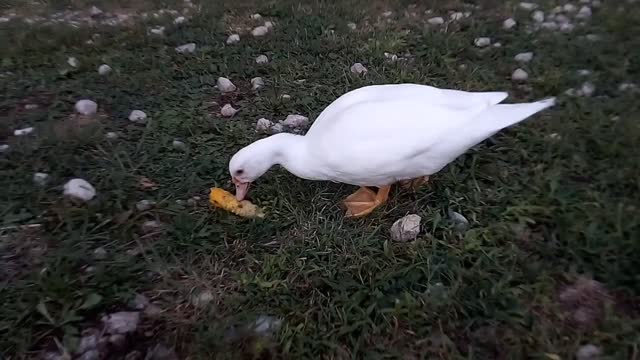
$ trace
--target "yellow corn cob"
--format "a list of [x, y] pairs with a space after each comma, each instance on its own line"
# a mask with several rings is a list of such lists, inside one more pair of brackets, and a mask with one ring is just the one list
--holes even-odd
[[223, 209], [242, 217], [264, 217], [264, 211], [247, 200], [237, 201], [234, 195], [221, 188], [212, 188], [210, 192], [210, 202], [215, 206]]

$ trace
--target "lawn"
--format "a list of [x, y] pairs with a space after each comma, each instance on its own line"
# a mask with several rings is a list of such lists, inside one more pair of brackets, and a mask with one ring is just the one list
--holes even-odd
[[[56, 1], [32, 3], [10, 0], [0, 5], [0, 91], [0, 165], [0, 356], [4, 358], [161, 359], [277, 359], [423, 359], [637, 359], [640, 355], [640, 94], [633, 84], [640, 85], [640, 4], [629, 1], [574, 1], [575, 10], [556, 0], [536, 3], [550, 23], [568, 21], [575, 29], [536, 24], [532, 10], [516, 2], [484, 1], [244, 1]], [[558, 96], [558, 105], [479, 144], [435, 176], [416, 192], [393, 188], [390, 202], [364, 219], [346, 219], [339, 202], [356, 189], [349, 185], [301, 180], [281, 169], [273, 169], [252, 188], [251, 199], [266, 210], [265, 219], [245, 219], [209, 206], [208, 191], [213, 185], [232, 190], [227, 163], [235, 151], [267, 134], [255, 131], [258, 119], [282, 120], [291, 113], [314, 118], [339, 95], [364, 85], [406, 82], [471, 91], [509, 91], [511, 103]], [[415, 242], [393, 242], [388, 229], [407, 213], [422, 216], [422, 229]], [[81, 177], [95, 187], [97, 195], [84, 203], [62, 195], [65, 182]], [[98, 113], [88, 116], [76, 115], [73, 105], [82, 98], [97, 102]], [[229, 78], [238, 88], [224, 95], [215, 87], [219, 77]], [[265, 36], [253, 37], [251, 29], [269, 20], [275, 25]], [[109, 329], [118, 316], [128, 316], [129, 329]], [[131, 110], [143, 110], [148, 116], [145, 123], [128, 120]], [[175, 46], [195, 42], [194, 53], [177, 53]], [[239, 110], [232, 118], [220, 116], [225, 103]], [[470, 222], [464, 230], [452, 218], [455, 211]], [[517, 62], [515, 54], [534, 52], [531, 62]], [[529, 74], [527, 80], [511, 80], [517, 67]], [[479, 48], [473, 40], [489, 36], [493, 45]], [[263, 78], [266, 86], [253, 91], [251, 78]], [[369, 71], [360, 75], [349, 70], [357, 62]], [[31, 134], [16, 137], [13, 130], [34, 127]], [[502, 25], [510, 16], [518, 23], [509, 30]], [[241, 41], [227, 45], [228, 36], [238, 33]], [[99, 65], [108, 64], [113, 71], [99, 75]], [[89, 18], [92, 4], [105, 12]], [[267, 55], [268, 64], [256, 64], [258, 55]], [[125, 15], [111, 25], [112, 14]], [[162, 35], [149, 31], [164, 25]], [[173, 24], [183, 14], [185, 22]]]

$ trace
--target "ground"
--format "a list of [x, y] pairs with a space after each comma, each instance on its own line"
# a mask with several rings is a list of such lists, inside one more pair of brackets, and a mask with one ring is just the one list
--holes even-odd
[[[640, 81], [640, 9], [637, 2], [594, 0], [592, 15], [569, 32], [535, 28], [530, 12], [515, 2], [397, 1], [275, 1], [193, 2], [56, 1], [30, 4], [11, 0], [2, 4], [1, 42], [0, 144], [10, 145], [0, 155], [0, 294], [0, 348], [5, 359], [36, 358], [78, 353], [79, 340], [94, 329], [104, 332], [103, 315], [143, 310], [138, 324], [121, 341], [99, 346], [99, 358], [161, 357], [162, 351], [184, 358], [314, 358], [571, 359], [587, 343], [611, 359], [637, 359], [640, 346], [640, 201], [639, 104], [632, 85]], [[346, 219], [338, 202], [354, 190], [353, 186], [300, 180], [280, 169], [271, 170], [251, 191], [252, 200], [267, 210], [265, 219], [246, 219], [212, 208], [206, 200], [209, 187], [232, 189], [226, 164], [235, 150], [265, 135], [254, 131], [257, 119], [282, 120], [289, 114], [303, 114], [312, 120], [338, 95], [367, 84], [411, 82], [471, 91], [505, 90], [513, 103], [558, 95], [558, 105], [480, 144], [441, 171], [416, 192], [394, 188], [390, 202], [365, 219]], [[410, 213], [422, 216], [422, 229], [415, 242], [393, 243], [389, 231], [393, 222]], [[98, 195], [87, 203], [64, 198], [61, 187], [72, 178], [83, 178], [94, 186]], [[94, 4], [107, 13], [151, 15], [108, 26], [89, 22], [88, 9]], [[98, 103], [98, 114], [86, 117], [74, 115], [74, 103], [83, 98]], [[80, 9], [75, 27], [65, 22], [43, 25], [52, 15]], [[225, 96], [214, 87], [219, 76], [230, 78], [239, 89]], [[268, 20], [276, 25], [265, 37], [253, 38], [248, 30]], [[596, 86], [591, 97], [564, 94], [570, 88], [581, 88], [585, 81]], [[134, 108], [147, 112], [147, 124], [133, 123], [126, 118]], [[152, 16], [160, 9], [185, 10], [186, 23], [174, 25], [175, 12]], [[454, 210], [470, 221], [466, 232], [449, 219]], [[220, 117], [220, 108], [228, 102], [240, 111], [231, 118]], [[518, 65], [513, 56], [526, 51], [535, 52], [532, 62]], [[195, 53], [179, 54], [173, 48], [193, 41], [197, 46]], [[503, 46], [478, 48], [473, 39], [487, 37]], [[527, 81], [512, 81], [511, 74], [518, 66], [529, 74]], [[249, 80], [260, 75], [266, 87], [252, 92]], [[561, 2], [541, 1], [538, 7], [547, 14]], [[13, 136], [13, 130], [32, 126], [36, 130], [27, 136]], [[44, 186], [33, 182], [35, 172], [50, 174]], [[365, 75], [349, 71], [357, 61], [369, 69]], [[109, 75], [99, 75], [96, 69], [105, 62], [114, 69]], [[503, 21], [511, 16], [519, 23], [510, 30], [503, 29]], [[228, 35], [239, 32], [240, 43], [226, 45]], [[164, 35], [149, 34], [148, 29], [164, 24]], [[139, 200], [152, 200], [156, 205], [137, 210]], [[427, 19], [442, 15], [445, 24], [430, 25]], [[258, 66], [254, 59], [264, 53], [270, 63]], [[79, 67], [68, 65], [68, 57], [77, 57]], [[452, 12], [468, 13], [450, 22]], [[258, 318], [260, 329], [249, 329]]]

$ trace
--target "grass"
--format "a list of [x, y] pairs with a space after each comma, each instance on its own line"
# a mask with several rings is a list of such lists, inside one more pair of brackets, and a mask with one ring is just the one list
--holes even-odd
[[[605, 2], [588, 24], [569, 34], [524, 32], [530, 16], [511, 5], [485, 1], [481, 10], [458, 3], [431, 2], [412, 8], [408, 2], [354, 2], [208, 3], [182, 27], [173, 27], [168, 19], [151, 19], [123, 28], [98, 28], [88, 31], [62, 27], [28, 26], [16, 21], [1, 24], [0, 42], [10, 45], [2, 56], [0, 141], [12, 147], [0, 156], [1, 271], [0, 348], [6, 358], [31, 358], [59, 343], [72, 352], [83, 329], [97, 327], [103, 314], [126, 309], [136, 293], [144, 294], [163, 311], [158, 315], [146, 316], [120, 355], [161, 342], [175, 348], [181, 358], [389, 358], [546, 359], [571, 358], [583, 343], [597, 344], [610, 359], [636, 359], [640, 345], [639, 210], [640, 160], [637, 94], [616, 90], [622, 81], [639, 81], [640, 11], [637, 5]], [[508, 90], [512, 101], [526, 101], [559, 94], [586, 81], [575, 74], [577, 69], [590, 69], [598, 91], [594, 98], [563, 98], [558, 106], [472, 149], [434, 177], [433, 183], [414, 194], [394, 189], [390, 203], [363, 220], [345, 220], [338, 202], [354, 190], [348, 185], [303, 181], [279, 169], [271, 170], [252, 191], [253, 199], [269, 211], [264, 220], [247, 220], [211, 209], [205, 201], [209, 186], [230, 187], [226, 165], [233, 152], [261, 136], [253, 131], [257, 118], [280, 119], [293, 112], [315, 117], [335, 98], [351, 89], [371, 84], [412, 82], [465, 90]], [[240, 44], [224, 45], [230, 23], [253, 24], [247, 15], [255, 11], [276, 22], [276, 29], [262, 40], [243, 33]], [[388, 230], [394, 221], [409, 212], [423, 216], [423, 230], [415, 243], [392, 243]], [[82, 177], [95, 185], [99, 196], [88, 204], [75, 204], [61, 197], [62, 184], [72, 177]], [[262, 314], [283, 319], [281, 329], [266, 337], [239, 330]], [[535, 59], [525, 67], [531, 78], [524, 86], [510, 82], [516, 52], [535, 51]], [[447, 25], [444, 31], [423, 26], [427, 16], [448, 16], [446, 10], [473, 11], [470, 18]], [[101, 115], [92, 120], [72, 117], [74, 102], [86, 97], [98, 102]], [[218, 76], [230, 77], [240, 89], [231, 96], [221, 96], [213, 87]], [[469, 218], [471, 228], [461, 235], [447, 218], [451, 209]], [[504, 46], [481, 51], [471, 45], [477, 36], [490, 36]], [[131, 124], [126, 118], [132, 109], [143, 109], [152, 120], [145, 126]], [[229, 102], [241, 111], [231, 120], [218, 118], [219, 107]], [[199, 47], [193, 55], [175, 54], [173, 47], [193, 40]], [[47, 187], [38, 187], [30, 180], [36, 171], [52, 175]], [[140, 229], [147, 219], [163, 222], [162, 230], [149, 234]], [[22, 138], [11, 136], [12, 129], [35, 125], [35, 135]], [[514, 15], [520, 24], [515, 32], [501, 30], [501, 21]], [[136, 212], [135, 203], [146, 198], [159, 203], [150, 211]], [[195, 306], [191, 299], [206, 290], [213, 296], [207, 306]], [[349, 66], [360, 61], [370, 70], [365, 78], [350, 73]], [[166, 24], [165, 37], [146, 36], [147, 26]], [[257, 93], [250, 91], [250, 78], [262, 76], [268, 85]], [[389, 64], [382, 53], [411, 54], [408, 60]], [[115, 70], [106, 78], [95, 71], [102, 62]], [[69, 70], [66, 57], [77, 56], [82, 66]], [[604, 39], [594, 43], [580, 37], [590, 33], [602, 34]], [[158, 184], [156, 189], [139, 187], [142, 176]], [[58, 2], [47, 4], [56, 11], [79, 4]], [[266, 53], [271, 63], [258, 67], [253, 59]], [[106, 131], [120, 132], [117, 141], [103, 138]], [[188, 146], [178, 151], [170, 144], [178, 138]], [[394, 11], [389, 22], [378, 16], [384, 10]], [[591, 277], [600, 285], [577, 287]], [[123, 3], [97, 2], [104, 10]], [[93, 255], [98, 247], [106, 249], [106, 258]], [[573, 290], [585, 293], [575, 299], [565, 295]], [[152, 2], [150, 9], [175, 5]], [[358, 31], [348, 30], [349, 21], [358, 23]], [[34, 110], [23, 109], [32, 102], [40, 106]], [[94, 45], [84, 44], [96, 32]], [[204, 200], [184, 203], [197, 195]], [[24, 224], [41, 224], [25, 231]], [[286, 92], [292, 101], [279, 99]]]

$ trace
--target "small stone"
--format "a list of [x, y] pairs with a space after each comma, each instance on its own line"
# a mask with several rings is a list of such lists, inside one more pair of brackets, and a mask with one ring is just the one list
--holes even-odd
[[67, 60], [68, 65], [70, 65], [72, 67], [76, 68], [80, 66], [80, 63], [78, 59], [74, 57], [69, 57]]
[[515, 60], [522, 63], [526, 63], [530, 62], [533, 58], [534, 55], [533, 52], [523, 52], [525, 53], [520, 53], [515, 56], [514, 59]]
[[282, 101], [287, 101], [291, 100], [291, 95], [287, 94], [283, 94], [279, 96]]
[[89, 201], [96, 196], [96, 190], [90, 183], [83, 179], [76, 178], [69, 181], [64, 185], [63, 194], [66, 196], [76, 199], [84, 201]]
[[133, 299], [129, 302], [129, 307], [136, 310], [143, 310], [150, 304], [149, 299], [145, 296], [141, 294], [136, 294]]
[[240, 40], [240, 36], [237, 34], [233, 34], [229, 36], [226, 41], [226, 44], [234, 44], [239, 42]]
[[538, 23], [540, 23], [544, 22], [545, 18], [545, 16], [544, 12], [540, 10], [537, 10], [533, 12], [531, 16], [534, 21]]
[[110, 140], [114, 140], [118, 138], [118, 136], [119, 136], [117, 132], [107, 132], [105, 135], [106, 138]]
[[141, 225], [141, 229], [143, 233], [148, 234], [157, 231], [163, 227], [163, 224], [158, 221], [152, 220], [148, 220], [150, 221], [146, 221]]
[[163, 26], [156, 26], [158, 27], [151, 28], [149, 31], [150, 33], [155, 35], [162, 36], [164, 35], [165, 27]]
[[95, 17], [103, 14], [103, 11], [97, 7], [96, 6], [92, 6], [89, 11], [89, 12], [92, 17]]
[[265, 21], [264, 26], [265, 27], [270, 30], [273, 28], [274, 28], [275, 24], [273, 22], [269, 21]]
[[144, 124], [146, 123], [147, 116], [146, 113], [140, 110], [133, 110], [128, 117], [129, 120], [135, 123]]
[[95, 249], [93, 253], [94, 258], [100, 260], [105, 259], [107, 256], [107, 252], [103, 247], [99, 247]]
[[366, 67], [365, 67], [360, 63], [356, 63], [352, 65], [350, 69], [351, 72], [357, 74], [366, 74], [368, 71]]
[[580, 347], [576, 353], [576, 360], [597, 360], [602, 356], [603, 352], [601, 348], [595, 345], [591, 344], [587, 344]]
[[175, 48], [175, 51], [180, 54], [191, 53], [195, 52], [196, 48], [196, 44], [194, 43], [186, 43], [188, 44], [181, 45]]
[[434, 17], [427, 20], [427, 22], [431, 25], [440, 25], [444, 24], [444, 19], [441, 17]]
[[548, 135], [548, 138], [552, 140], [560, 140], [562, 138], [560, 134], [556, 133], [552, 133]]
[[504, 20], [503, 24], [503, 28], [507, 30], [511, 29], [512, 28], [517, 25], [517, 23], [513, 18], [509, 18], [505, 20]]
[[557, 23], [553, 22], [543, 22], [540, 26], [542, 29], [554, 31], [558, 29], [559, 27]]
[[278, 318], [272, 316], [264, 315], [260, 315], [254, 322], [249, 325], [249, 330], [259, 335], [265, 336], [270, 334], [279, 330], [282, 324], [282, 320]]
[[256, 126], [256, 131], [260, 132], [264, 132], [269, 130], [274, 124], [269, 120], [265, 118], [261, 118], [257, 121]]
[[282, 124], [289, 127], [296, 128], [306, 127], [309, 123], [309, 118], [304, 116], [292, 114], [293, 115], [288, 115], [286, 119], [282, 122]]
[[393, 15], [393, 12], [391, 11], [386, 11], [382, 13], [382, 16], [385, 17], [389, 17]]
[[33, 176], [33, 181], [36, 185], [41, 186], [45, 186], [47, 183], [50, 177], [49, 174], [40, 172], [36, 172]]
[[105, 64], [103, 64], [98, 67], [98, 71], [99, 75], [105, 75], [109, 74], [112, 70], [112, 69], [109, 65]]
[[584, 82], [579, 90], [579, 92], [580, 94], [586, 97], [591, 97], [595, 92], [596, 88], [594, 84], [590, 82]]
[[255, 60], [257, 64], [267, 64], [269, 61], [268, 57], [265, 55], [259, 55]]
[[384, 52], [384, 56], [388, 61], [395, 62], [398, 60], [398, 56], [396, 54], [392, 54], [387, 52]]
[[576, 89], [572, 88], [568, 89], [563, 93], [566, 95], [572, 97], [578, 96], [578, 93]]
[[550, 12], [553, 16], [554, 15], [558, 14], [564, 11], [562, 7], [563, 6], [558, 6], [554, 7]]
[[96, 113], [97, 111], [97, 103], [91, 100], [85, 99], [76, 102], [75, 107], [76, 112], [83, 115], [92, 115]]
[[585, 69], [579, 69], [581, 70], [577, 70], [577, 72], [576, 72], [578, 76], [589, 76], [593, 73], [589, 70]]
[[156, 202], [152, 200], [148, 200], [144, 199], [146, 200], [141, 200], [136, 203], [136, 209], [141, 212], [150, 210], [151, 209], [156, 205]]
[[405, 242], [415, 240], [420, 231], [420, 227], [421, 217], [415, 214], [410, 214], [396, 221], [392, 226], [390, 231], [391, 233], [392, 240], [399, 242]]
[[491, 39], [488, 37], [478, 37], [480, 38], [476, 38], [474, 41], [475, 46], [480, 47], [485, 47], [490, 45], [491, 43]]
[[457, 212], [450, 210], [448, 212], [449, 219], [452, 224], [453, 224], [454, 230], [460, 233], [464, 233], [469, 227], [469, 221], [461, 214]]
[[79, 341], [76, 352], [77, 354], [81, 354], [91, 350], [95, 350], [98, 346], [99, 342], [99, 333], [97, 329], [90, 329], [83, 332], [85, 335], [82, 336]]
[[225, 104], [221, 109], [221, 115], [224, 117], [232, 117], [239, 111], [231, 106], [233, 105], [228, 104]]
[[559, 14], [554, 17], [554, 21], [559, 24], [563, 24], [570, 23], [570, 18], [563, 14]]
[[25, 110], [34, 110], [38, 108], [39, 107], [38, 104], [26, 104], [24, 107]]
[[498, 48], [502, 47], [502, 44], [499, 42], [497, 42], [492, 45], [492, 46], [496, 48]]
[[18, 129], [14, 130], [14, 135], [17, 136], [25, 136], [30, 134], [35, 130], [34, 127], [25, 127], [27, 128]]
[[271, 129], [271, 133], [275, 134], [280, 133], [284, 131], [284, 128], [282, 124], [281, 123], [277, 123], [273, 125], [272, 124], [270, 131]]
[[591, 17], [592, 15], [592, 11], [590, 7], [586, 6], [582, 6], [576, 15], [576, 18], [579, 19], [587, 19]]
[[254, 20], [258, 20], [262, 19], [262, 18], [261, 14], [257, 13], [250, 15], [250, 18]]
[[186, 146], [187, 147], [185, 143], [179, 140], [173, 140], [172, 145], [174, 149], [179, 150], [186, 150]]
[[601, 36], [596, 34], [587, 34], [586, 36], [585, 34], [585, 39], [586, 39], [593, 42], [598, 41], [601, 39]]
[[569, 13], [573, 13], [573, 12], [577, 11], [577, 7], [575, 5], [568, 3], [563, 6], [564, 11]]
[[633, 92], [637, 90], [638, 90], [638, 86], [636, 84], [629, 82], [623, 82], [618, 86], [618, 90], [622, 92], [628, 91], [632, 91]]
[[191, 301], [194, 306], [202, 308], [208, 306], [214, 299], [214, 294], [207, 290], [199, 293], [193, 296]]
[[178, 25], [182, 24], [186, 22], [186, 18], [184, 16], [180, 16], [176, 18], [175, 17], [174, 22], [173, 20], [174, 25]]
[[565, 23], [567, 24], [561, 24], [559, 28], [561, 32], [565, 32], [566, 33], [571, 32], [575, 29], [575, 25], [570, 23]]
[[0, 144], [0, 153], [2, 153], [7, 152], [10, 148], [11, 147], [7, 144]]
[[347, 22], [347, 27], [352, 30], [356, 30], [357, 28], [357, 27], [356, 23], [350, 22], [348, 24]]
[[461, 12], [455, 12], [450, 15], [450, 20], [453, 21], [458, 21], [464, 18], [464, 14]]
[[224, 93], [229, 92], [235, 91], [236, 90], [236, 86], [227, 78], [223, 77], [219, 77], [217, 81], [217, 89]]
[[268, 28], [265, 26], [258, 26], [251, 31], [251, 34], [255, 37], [260, 37], [265, 35], [269, 32], [269, 28]]
[[537, 4], [528, 2], [521, 2], [520, 4], [519, 2], [519, 7], [524, 10], [530, 11], [535, 9], [539, 6]]
[[140, 318], [140, 312], [118, 312], [107, 315], [102, 318], [102, 321], [104, 325], [104, 331], [108, 334], [125, 334], [133, 332], [137, 329]]
[[265, 84], [264, 80], [260, 77], [256, 77], [251, 79], [252, 90], [257, 90], [263, 87]]

